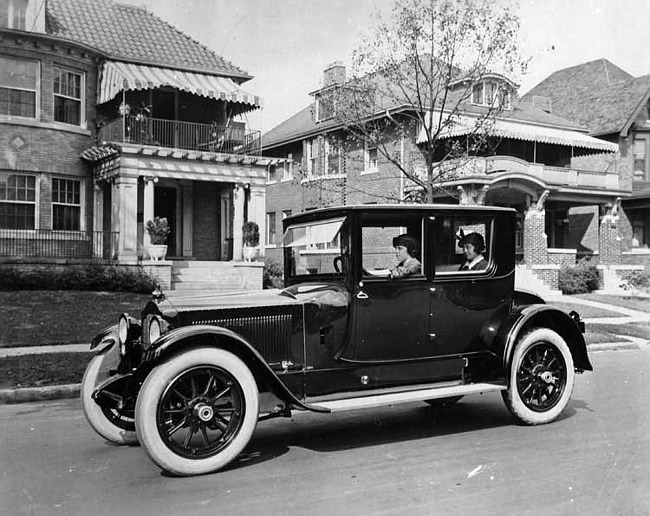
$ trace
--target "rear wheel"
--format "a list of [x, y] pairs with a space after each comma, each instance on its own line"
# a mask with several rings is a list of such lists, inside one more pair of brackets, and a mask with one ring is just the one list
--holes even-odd
[[246, 365], [232, 353], [220, 349], [202, 348], [183, 353], [158, 366], [149, 374], [141, 389], [136, 407], [136, 430], [141, 443], [155, 463], [165, 470], [177, 475], [189, 476], [216, 471], [231, 462], [246, 446], [256, 426], [258, 415], [258, 391], [254, 377]]
[[575, 377], [574, 365], [570, 351], [565, 341], [555, 331], [545, 328], [537, 328], [524, 335], [515, 349], [511, 365], [509, 388], [501, 393], [506, 405], [513, 416], [523, 423], [530, 425], [544, 424], [555, 420], [566, 406], [571, 395]]
[[118, 383], [111, 386], [102, 393], [102, 405], [98, 404], [92, 397], [101, 368], [104, 356], [98, 355], [91, 359], [84, 374], [81, 385], [81, 399], [83, 412], [89, 423], [96, 432], [105, 439], [116, 444], [126, 445], [137, 444], [138, 440], [135, 432], [134, 411], [133, 402], [129, 403], [120, 387], [125, 383]]

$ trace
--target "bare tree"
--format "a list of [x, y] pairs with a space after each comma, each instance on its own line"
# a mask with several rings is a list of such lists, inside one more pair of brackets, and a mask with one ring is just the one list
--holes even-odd
[[[319, 100], [322, 109], [332, 109], [348, 138], [376, 148], [382, 159], [388, 161], [407, 178], [421, 194], [420, 200], [432, 201], [437, 183], [453, 177], [460, 158], [480, 152], [488, 140], [495, 118], [509, 101], [517, 86], [511, 80], [519, 77], [524, 68], [518, 49], [519, 21], [514, 7], [488, 0], [398, 0], [387, 20], [378, 15], [375, 26], [353, 54], [352, 77], [344, 84], [323, 92]], [[503, 80], [491, 84], [508, 85], [489, 92], [489, 101], [479, 109], [471, 103], [474, 88], [478, 81], [492, 74]], [[421, 154], [416, 164], [396, 151], [394, 143], [398, 137], [417, 134]], [[464, 124], [461, 140], [447, 137]]]

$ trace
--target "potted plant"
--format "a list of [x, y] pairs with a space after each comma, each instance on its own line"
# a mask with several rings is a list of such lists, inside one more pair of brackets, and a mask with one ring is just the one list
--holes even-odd
[[242, 233], [244, 260], [247, 261], [253, 261], [259, 254], [259, 228], [258, 224], [252, 221], [247, 221], [242, 227]]
[[150, 238], [150, 245], [147, 249], [152, 260], [160, 260], [165, 258], [167, 251], [167, 246], [165, 243], [169, 235], [171, 230], [168, 224], [167, 218], [155, 217], [153, 218], [155, 219], [147, 221], [146, 228]]

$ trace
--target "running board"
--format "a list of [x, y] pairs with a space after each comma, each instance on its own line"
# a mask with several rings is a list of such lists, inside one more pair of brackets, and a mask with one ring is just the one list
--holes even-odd
[[501, 384], [481, 383], [458, 385], [390, 393], [320, 402], [310, 406], [314, 409], [322, 411], [338, 412], [376, 407], [410, 402], [421, 401], [497, 391], [506, 390], [507, 386]]

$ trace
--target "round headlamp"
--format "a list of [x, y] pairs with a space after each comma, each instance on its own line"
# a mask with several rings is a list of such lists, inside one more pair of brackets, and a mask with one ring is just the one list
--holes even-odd
[[124, 346], [126, 344], [128, 337], [130, 324], [128, 314], [122, 314], [119, 319], [118, 328], [118, 337], [120, 346]]
[[160, 337], [162, 333], [160, 319], [157, 317], [152, 317], [149, 323], [149, 332], [148, 339], [149, 343], [153, 343]]

